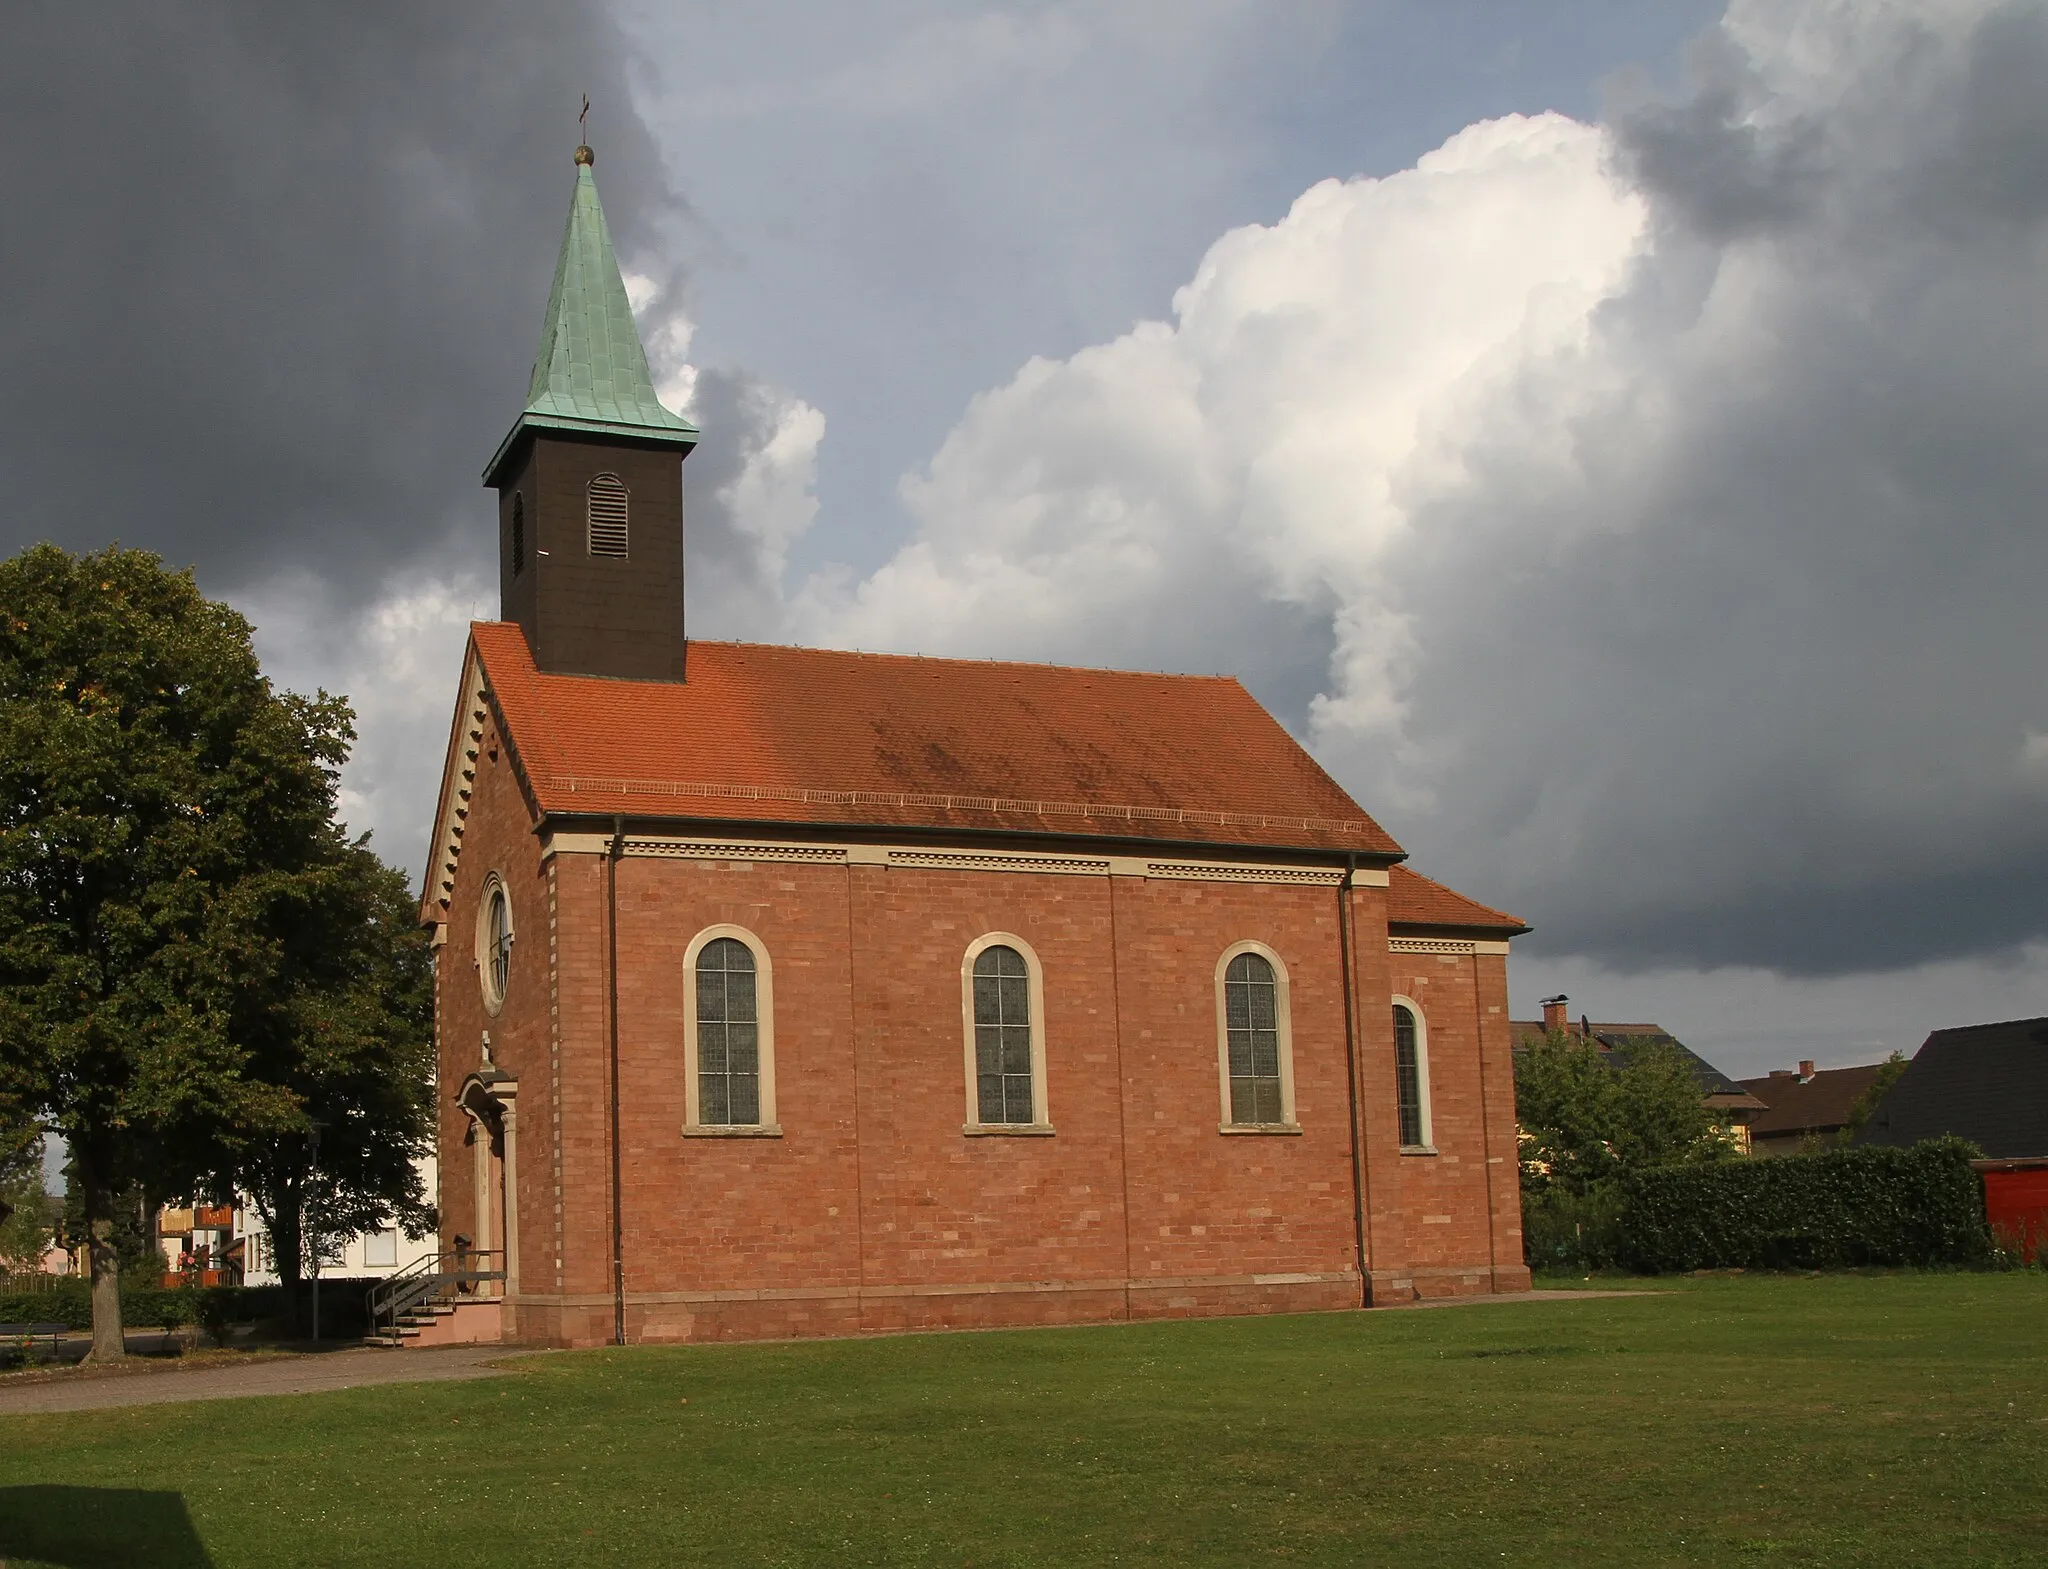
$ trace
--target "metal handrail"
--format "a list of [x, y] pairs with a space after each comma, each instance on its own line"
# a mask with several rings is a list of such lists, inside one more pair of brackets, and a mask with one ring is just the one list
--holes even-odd
[[425, 1256], [370, 1287], [365, 1296], [370, 1334], [396, 1334], [399, 1321], [410, 1309], [473, 1285], [507, 1279], [506, 1270], [488, 1267], [490, 1261], [503, 1259], [499, 1251], [465, 1248]]

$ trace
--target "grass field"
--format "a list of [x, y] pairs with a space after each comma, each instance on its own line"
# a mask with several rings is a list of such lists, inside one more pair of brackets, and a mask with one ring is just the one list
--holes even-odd
[[2048, 1563], [2048, 1274], [1717, 1278], [1657, 1282], [1658, 1297], [798, 1344], [563, 1353], [532, 1359], [501, 1380], [7, 1419], [0, 1428], [0, 1558], [22, 1564], [203, 1566], [844, 1565], [1532, 1564], [2029, 1565]]

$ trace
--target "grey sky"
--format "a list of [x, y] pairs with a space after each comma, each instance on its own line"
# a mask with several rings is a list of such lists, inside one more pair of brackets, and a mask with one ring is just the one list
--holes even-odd
[[[422, 844], [463, 619], [495, 609], [489, 510], [476, 475], [519, 402], [567, 196], [578, 93], [590, 92], [600, 185], [627, 267], [660, 291], [645, 322], [707, 436], [688, 467], [693, 625], [704, 632], [1239, 671], [1435, 873], [1538, 923], [1515, 960], [1516, 1003], [1564, 987], [1596, 1015], [1650, 1014], [1743, 1071], [1806, 1054], [1847, 1062], [1979, 1015], [2048, 1011], [2048, 707], [2038, 702], [2043, 415], [2048, 415], [2048, 131], [2044, 5], [1914, 0], [1888, 35], [1836, 0], [1645, 4], [1085, 3], [686, 6], [10, 7], [0, 25], [0, 119], [18, 151], [0, 230], [0, 548], [122, 540], [162, 551], [250, 610], [282, 679], [349, 690], [365, 714], [350, 810], [401, 861]], [[1259, 491], [1293, 460], [1283, 439], [1217, 482], [1243, 492], [1193, 521], [1204, 443], [1142, 455], [1021, 399], [1007, 447], [978, 416], [1035, 360], [1059, 394], [1142, 320], [1161, 322], [1227, 232], [1281, 221], [1318, 180], [1398, 175], [1472, 123], [1547, 109], [1608, 126], [1605, 159], [1649, 226], [1576, 349], [1511, 354], [1433, 413], [1434, 459], [1387, 471], [1400, 538], [1365, 555], [1316, 538], [1312, 496], [1268, 532]], [[975, 548], [1027, 586], [1100, 495], [1162, 514], [1156, 573], [1076, 590], [1014, 625], [961, 612]], [[1203, 365], [1263, 408], [1294, 394], [1281, 373], [1244, 355]], [[961, 495], [1043, 508], [1039, 522], [1003, 539]], [[1446, 195], [1443, 222], [1505, 222], [1490, 196]], [[1330, 723], [1386, 681], [1400, 719]], [[1427, 224], [1386, 212], [1387, 244], [1427, 258]]]
[[[196, 565], [216, 593], [299, 567], [334, 583], [345, 604], [366, 597], [383, 577], [444, 554], [487, 555], [478, 474], [522, 394], [560, 226], [579, 89], [624, 102], [624, 47], [602, 9], [585, 5], [269, 7], [227, 4], [74, 6], [30, 0], [0, 19], [0, 121], [13, 148], [0, 241], [0, 465], [7, 477], [6, 548], [44, 537], [82, 548], [117, 537]], [[621, 233], [636, 244], [679, 208], [639, 121], [615, 111], [604, 166]]]

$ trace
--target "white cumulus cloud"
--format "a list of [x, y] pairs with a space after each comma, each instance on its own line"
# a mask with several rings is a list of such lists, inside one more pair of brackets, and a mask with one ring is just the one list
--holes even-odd
[[928, 465], [903, 481], [912, 538], [864, 581], [819, 577], [795, 594], [789, 622], [805, 641], [1241, 671], [1432, 869], [1537, 921], [1535, 945], [1612, 968], [1742, 966], [1830, 974], [2010, 951], [2048, 930], [2048, 830], [2011, 739], [2048, 726], [2048, 632], [2032, 605], [2048, 567], [2039, 500], [2048, 490], [2048, 109], [2033, 84], [2048, 65], [2048, 9], [1982, 0], [1737, 0], [1674, 95], [1638, 95], [1597, 127], [1549, 115], [1477, 123], [1400, 174], [1317, 184], [1280, 221], [1224, 235], [1160, 319], [1061, 360], [1037, 360], [974, 400]]

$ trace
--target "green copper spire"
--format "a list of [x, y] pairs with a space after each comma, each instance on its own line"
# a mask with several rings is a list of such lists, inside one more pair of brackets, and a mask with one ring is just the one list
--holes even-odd
[[619, 435], [690, 448], [699, 437], [696, 427], [664, 407], [657, 396], [617, 262], [593, 176], [590, 149], [578, 147], [576, 185], [548, 303], [527, 404], [486, 471], [487, 482], [522, 434], [535, 428]]

